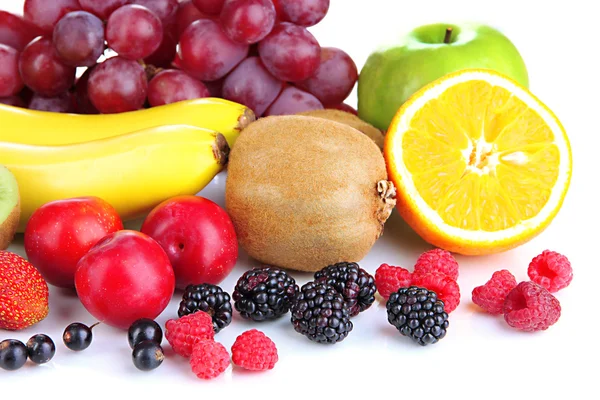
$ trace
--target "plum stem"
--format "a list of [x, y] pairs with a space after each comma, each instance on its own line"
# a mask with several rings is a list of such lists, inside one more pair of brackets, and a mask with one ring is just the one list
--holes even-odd
[[100, 324], [100, 322], [96, 322], [96, 323], [90, 326], [89, 329], [91, 330], [95, 327]]
[[444, 40], [444, 44], [450, 44], [451, 40], [452, 32], [453, 32], [453, 28], [452, 27], [448, 27], [446, 30]]

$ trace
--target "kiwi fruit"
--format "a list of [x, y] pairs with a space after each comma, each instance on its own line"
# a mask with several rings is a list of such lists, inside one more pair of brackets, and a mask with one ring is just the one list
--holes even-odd
[[358, 262], [366, 255], [383, 232], [384, 225], [396, 203], [394, 185], [387, 180], [386, 165], [381, 151], [369, 138], [348, 125], [320, 118], [294, 115], [290, 116], [273, 116], [260, 119], [243, 130], [230, 155], [225, 194], [226, 207], [234, 224], [240, 245], [253, 258], [262, 263], [299, 271], [316, 271], [328, 265], [343, 261]]
[[383, 149], [384, 143], [384, 136], [380, 130], [372, 125], [362, 120], [356, 115], [344, 111], [333, 109], [320, 109], [318, 110], [314, 110], [298, 113], [298, 115], [317, 117], [342, 123], [350, 126], [358, 130], [373, 140], [381, 150]]
[[4, 166], [0, 165], [0, 250], [5, 250], [9, 245], [13, 239], [19, 222], [20, 212], [20, 199], [17, 181], [12, 173]]

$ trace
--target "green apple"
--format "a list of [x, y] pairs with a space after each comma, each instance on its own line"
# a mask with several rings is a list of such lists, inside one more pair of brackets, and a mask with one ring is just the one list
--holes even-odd
[[379, 49], [370, 55], [361, 71], [358, 86], [358, 112], [360, 118], [382, 130], [386, 131], [393, 117], [401, 105], [414, 93], [427, 84], [449, 73], [468, 68], [479, 68], [492, 69], [507, 76], [528, 88], [528, 75], [524, 61], [515, 46], [504, 34], [489, 26], [469, 24], [462, 25], [439, 23], [419, 27], [407, 34], [397, 44]]
[[0, 164], [0, 250], [6, 249], [12, 240], [17, 229], [20, 213], [20, 197], [17, 182], [13, 174], [5, 167]]

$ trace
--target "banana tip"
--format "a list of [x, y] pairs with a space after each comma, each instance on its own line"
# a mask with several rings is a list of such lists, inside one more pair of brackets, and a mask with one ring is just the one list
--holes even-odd
[[219, 165], [226, 165], [229, 159], [230, 147], [224, 135], [217, 133], [216, 138], [213, 144], [213, 153]]
[[243, 130], [249, 125], [253, 122], [256, 121], [256, 116], [254, 112], [249, 108], [245, 108], [244, 112], [241, 114], [238, 120], [237, 130], [241, 131]]

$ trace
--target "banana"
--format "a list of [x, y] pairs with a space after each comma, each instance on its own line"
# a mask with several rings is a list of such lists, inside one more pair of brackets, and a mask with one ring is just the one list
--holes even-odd
[[161, 202], [176, 195], [195, 194], [205, 187], [224, 167], [228, 160], [229, 147], [223, 135], [213, 131], [185, 125], [172, 125], [152, 128], [118, 136], [85, 143], [57, 146], [45, 146], [0, 142], [0, 160], [14, 175], [20, 187], [22, 208], [18, 231], [23, 232], [26, 224], [33, 212], [45, 203], [56, 200], [84, 196], [97, 196], [111, 203], [124, 220], [139, 218]]
[[80, 143], [102, 139], [157, 126], [180, 124], [200, 127], [222, 133], [231, 147], [236, 141], [240, 131], [256, 119], [251, 109], [240, 104], [217, 98], [202, 98], [141, 110], [117, 114], [85, 115], [51, 113], [26, 109], [0, 104], [0, 119], [2, 123], [0, 131], [0, 142], [7, 142], [37, 145], [60, 145]]

